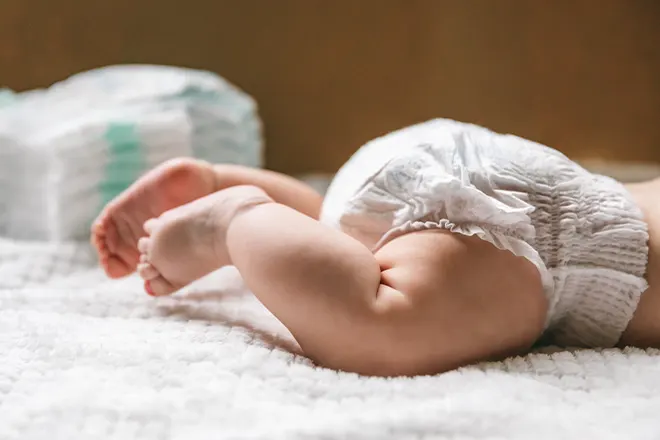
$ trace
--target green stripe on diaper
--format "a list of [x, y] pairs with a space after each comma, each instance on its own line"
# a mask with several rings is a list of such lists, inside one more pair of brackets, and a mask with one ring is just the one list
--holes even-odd
[[4, 88], [0, 88], [0, 107], [14, 103], [18, 98], [17, 97], [17, 96], [12, 90]]
[[116, 197], [140, 176], [146, 165], [137, 128], [135, 124], [123, 122], [110, 123], [103, 137], [108, 143], [108, 162], [105, 170], [105, 174], [100, 186], [101, 198], [103, 206]]

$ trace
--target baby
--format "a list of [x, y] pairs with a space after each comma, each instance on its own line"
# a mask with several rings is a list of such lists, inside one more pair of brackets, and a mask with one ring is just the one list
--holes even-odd
[[291, 332], [307, 356], [322, 366], [371, 375], [393, 376], [440, 373], [467, 364], [523, 353], [540, 341], [567, 346], [598, 347], [630, 346], [660, 347], [660, 235], [660, 180], [626, 186], [603, 176], [591, 174], [555, 150], [511, 135], [500, 135], [478, 126], [447, 120], [434, 120], [394, 132], [366, 144], [339, 171], [324, 199], [300, 181], [273, 172], [230, 165], [215, 165], [191, 159], [174, 159], [149, 172], [106, 207], [93, 226], [92, 239], [107, 275], [115, 279], [137, 271], [145, 281], [145, 291], [154, 296], [168, 295], [222, 266], [234, 265], [255, 295]]

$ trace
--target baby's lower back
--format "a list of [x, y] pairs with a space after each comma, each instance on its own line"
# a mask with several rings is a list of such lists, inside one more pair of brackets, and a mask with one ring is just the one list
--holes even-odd
[[626, 187], [641, 209], [648, 227], [649, 236], [648, 247], [648, 263], [646, 273], [646, 278], [648, 282], [648, 288], [642, 295], [640, 301], [631, 321], [617, 344], [622, 347], [628, 346], [645, 347], [660, 347], [660, 205], [658, 201], [660, 197], [660, 178], [651, 181], [627, 185]]

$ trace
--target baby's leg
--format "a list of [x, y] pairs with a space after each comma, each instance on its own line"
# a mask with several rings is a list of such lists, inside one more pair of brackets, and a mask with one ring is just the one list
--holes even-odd
[[261, 187], [279, 202], [290, 206], [308, 215], [317, 216], [321, 205], [321, 197], [306, 185], [292, 178], [273, 172], [232, 165], [212, 165], [206, 162], [187, 158], [181, 158], [168, 161], [148, 172], [107, 206], [99, 216], [92, 227], [92, 241], [98, 252], [102, 266], [110, 277], [115, 278], [127, 275], [134, 271], [138, 262], [137, 240], [144, 235], [143, 225], [146, 220], [159, 216], [164, 212], [222, 189], [233, 186], [249, 184]]
[[500, 250], [481, 240], [440, 231], [417, 232], [399, 237], [374, 254], [356, 240], [284, 205], [273, 202], [255, 187], [238, 187], [219, 192], [177, 209], [145, 225], [152, 236], [141, 240], [140, 247], [145, 252], [143, 276], [152, 280], [155, 293], [164, 294], [231, 260], [241, 273], [246, 283], [267, 308], [289, 329], [309, 357], [326, 367], [377, 375], [408, 375], [440, 372], [480, 360], [502, 357], [529, 348], [541, 333], [545, 319], [546, 305], [538, 273], [531, 263]]

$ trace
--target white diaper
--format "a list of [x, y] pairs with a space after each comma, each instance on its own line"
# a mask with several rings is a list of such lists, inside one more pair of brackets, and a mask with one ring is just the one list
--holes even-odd
[[366, 144], [342, 167], [329, 189], [323, 206], [322, 221], [340, 229], [375, 250], [398, 235], [429, 228], [440, 228], [471, 236], [475, 235], [532, 262], [539, 270], [549, 304], [546, 334], [553, 343], [570, 346], [607, 347], [615, 345], [632, 317], [640, 296], [647, 286], [644, 276], [648, 258], [648, 231], [641, 212], [623, 186], [610, 178], [590, 173], [555, 150], [515, 136], [498, 134], [478, 126], [447, 120], [434, 120], [391, 133]]

